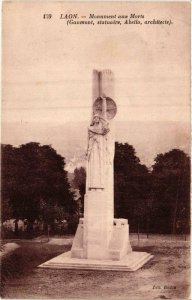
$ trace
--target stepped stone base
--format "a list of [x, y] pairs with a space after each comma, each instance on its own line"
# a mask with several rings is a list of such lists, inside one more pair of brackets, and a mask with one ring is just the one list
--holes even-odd
[[[129, 239], [129, 227], [127, 219], [114, 219], [113, 222], [112, 233], [109, 232], [102, 236], [102, 227], [106, 229], [107, 225], [100, 227], [100, 220], [98, 216], [98, 221], [93, 223], [97, 226], [89, 226], [89, 230], [86, 231], [86, 227], [84, 223], [84, 219], [82, 218], [80, 219], [78, 227], [74, 238], [73, 243], [71, 250], [71, 257], [74, 258], [94, 260], [120, 260], [127, 254], [132, 251]], [[107, 238], [110, 236], [109, 243], [107, 243]]]
[[62, 254], [40, 265], [39, 268], [60, 269], [67, 269], [96, 270], [100, 270], [123, 271], [135, 271], [142, 267], [142, 266], [152, 258], [154, 256], [150, 254], [145, 252], [131, 252], [129, 253], [120, 260], [119, 261], [109, 260], [99, 260], [72, 258], [71, 255], [71, 251]]

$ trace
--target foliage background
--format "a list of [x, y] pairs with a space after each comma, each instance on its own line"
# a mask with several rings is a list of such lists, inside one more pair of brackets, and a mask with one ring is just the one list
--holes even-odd
[[[165, 153], [158, 154], [151, 169], [142, 164], [136, 154], [134, 147], [126, 143], [115, 142], [114, 172], [114, 213], [116, 218], [125, 218], [129, 220], [130, 230], [132, 232], [142, 231], [147, 233], [189, 233], [190, 227], [190, 157], [181, 150], [177, 149], [173, 149]], [[34, 222], [35, 219], [44, 221], [47, 224], [51, 224], [56, 220], [61, 221], [66, 219], [74, 231], [78, 223], [78, 218], [83, 216], [86, 175], [84, 167], [76, 168], [70, 181], [67, 179], [70, 177], [65, 168], [65, 159], [60, 155], [49, 145], [41, 145], [33, 142], [16, 147], [9, 145], [2, 145], [2, 221], [11, 218], [15, 218], [28, 219], [29, 222]], [[75, 198], [75, 191], [79, 190], [79, 196]]]

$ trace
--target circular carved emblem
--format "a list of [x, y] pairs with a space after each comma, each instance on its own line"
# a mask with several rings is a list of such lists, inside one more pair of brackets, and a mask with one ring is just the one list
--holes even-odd
[[[117, 112], [117, 108], [116, 104], [114, 100], [108, 97], [105, 97], [106, 101], [106, 116], [108, 120], [110, 120], [114, 118]], [[100, 97], [96, 99], [93, 105], [93, 113], [98, 115], [103, 116], [103, 99]]]

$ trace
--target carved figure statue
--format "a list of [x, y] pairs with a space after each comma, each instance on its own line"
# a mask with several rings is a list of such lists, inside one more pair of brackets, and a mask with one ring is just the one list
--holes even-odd
[[93, 117], [91, 124], [88, 129], [88, 140], [87, 159], [88, 167], [87, 165], [88, 177], [87, 179], [88, 189], [103, 189], [104, 187], [105, 166], [110, 163], [110, 155], [108, 145], [108, 134], [110, 130], [109, 128], [109, 124], [107, 120], [101, 116], [96, 113]]

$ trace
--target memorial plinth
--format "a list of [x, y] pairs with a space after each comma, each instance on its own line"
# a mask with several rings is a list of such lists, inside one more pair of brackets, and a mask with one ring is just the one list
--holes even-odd
[[112, 270], [135, 271], [153, 257], [149, 254], [144, 252], [133, 252], [129, 240], [129, 229], [128, 220], [124, 219], [114, 219], [114, 172], [113, 168], [114, 152], [114, 136], [111, 123], [117, 112], [117, 107], [114, 98], [114, 74], [109, 70], [105, 70], [101, 72], [93, 70], [93, 93], [92, 116], [88, 132], [87, 164], [86, 171], [86, 193], [84, 201], [84, 218], [80, 220], [73, 243], [71, 251], [63, 254], [39, 266], [45, 268], [62, 268], [60, 269], [71, 268]]

